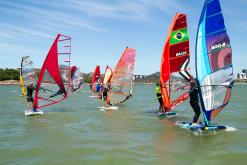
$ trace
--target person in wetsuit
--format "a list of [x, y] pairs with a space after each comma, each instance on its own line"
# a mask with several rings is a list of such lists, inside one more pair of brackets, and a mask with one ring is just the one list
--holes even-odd
[[107, 82], [106, 87], [103, 86], [103, 92], [102, 92], [104, 103], [105, 101], [105, 107], [108, 107], [109, 105], [109, 103], [107, 99], [108, 95], [108, 91], [110, 90], [110, 86]]
[[190, 98], [190, 104], [193, 109], [195, 114], [194, 115], [193, 120], [193, 124], [197, 124], [197, 122], [201, 113], [199, 103], [199, 99], [198, 95], [199, 93], [197, 83], [197, 79], [195, 79], [191, 81], [190, 86], [189, 94]]
[[99, 77], [97, 81], [96, 88], [96, 94], [97, 92], [98, 96], [102, 96], [101, 95], [102, 90], [101, 92], [102, 89], [102, 83], [100, 77]]
[[160, 105], [159, 106], [159, 112], [162, 112], [163, 110], [162, 106], [163, 106], [162, 96], [161, 91], [161, 87], [159, 82], [156, 83], [155, 93], [156, 91], [156, 96], [158, 100]]
[[31, 84], [27, 86], [27, 91], [26, 96], [28, 104], [28, 111], [30, 111], [30, 102], [32, 102], [32, 107], [34, 112], [38, 111], [36, 109], [36, 105], [35, 107], [33, 96], [33, 92], [36, 88], [34, 86], [32, 82]]

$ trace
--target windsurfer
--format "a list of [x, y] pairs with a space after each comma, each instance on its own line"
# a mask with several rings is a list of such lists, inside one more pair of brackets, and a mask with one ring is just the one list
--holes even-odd
[[107, 101], [108, 93], [109, 89], [110, 91], [110, 85], [108, 82], [105, 87], [103, 85], [103, 92], [102, 92], [104, 103], [105, 101], [105, 105], [103, 106], [108, 107], [110, 105], [108, 99]]
[[163, 112], [163, 108], [162, 104], [163, 106], [162, 97], [160, 83], [158, 82], [157, 81], [155, 90], [156, 92], [156, 96], [158, 100], [160, 105], [159, 106], [159, 112]]
[[96, 88], [96, 93], [99, 95], [97, 96], [101, 96], [102, 82], [101, 84], [100, 76], [97, 81]]
[[34, 105], [33, 95], [33, 91], [36, 89], [34, 85], [33, 84], [32, 82], [31, 84], [27, 86], [27, 91], [26, 96], [28, 104], [28, 112], [30, 112], [30, 102], [32, 102], [32, 107], [34, 112], [38, 111], [36, 109], [35, 103]]
[[193, 109], [195, 114], [194, 115], [193, 120], [193, 124], [196, 125], [197, 125], [197, 122], [201, 113], [199, 104], [198, 101], [199, 103], [198, 92], [199, 94], [197, 83], [197, 79], [193, 79], [192, 77], [191, 81], [192, 80], [190, 84], [189, 97], [190, 95], [190, 104]]

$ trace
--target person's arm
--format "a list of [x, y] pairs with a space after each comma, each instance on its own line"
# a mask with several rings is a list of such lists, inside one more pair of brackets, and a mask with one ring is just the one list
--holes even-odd
[[196, 90], [195, 87], [190, 87], [189, 93], [191, 93], [195, 91]]

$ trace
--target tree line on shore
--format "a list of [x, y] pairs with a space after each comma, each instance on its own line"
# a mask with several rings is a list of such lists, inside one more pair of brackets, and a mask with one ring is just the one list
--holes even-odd
[[[20, 74], [19, 69], [12, 69], [6, 68], [4, 69], [0, 68], [0, 81], [11, 80], [19, 80], [19, 76]], [[83, 78], [85, 83], [91, 83], [92, 73], [88, 73], [88, 74], [83, 73]], [[39, 74], [39, 70], [36, 70], [37, 75]]]
[[[12, 69], [6, 68], [4, 69], [0, 68], [0, 81], [9, 80], [19, 80], [19, 76], [20, 74], [19, 69]], [[146, 78], [137, 79], [139, 78], [133, 80], [135, 81], [133, 82], [138, 83], [155, 83], [159, 81], [159, 72], [157, 72], [155, 73], [150, 75], [145, 77]], [[93, 73], [92, 72], [90, 73], [83, 73], [83, 79], [85, 83], [91, 83], [91, 81]], [[40, 71], [40, 69], [35, 69], [36, 74], [39, 75]], [[104, 75], [101, 75], [102, 79]]]
[[0, 81], [9, 80], [19, 80], [19, 75], [20, 75], [18, 70], [16, 69], [10, 69], [6, 68], [4, 69], [0, 69]]

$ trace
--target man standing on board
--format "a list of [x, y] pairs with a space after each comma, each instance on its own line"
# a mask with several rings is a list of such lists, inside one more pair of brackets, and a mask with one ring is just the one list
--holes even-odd
[[101, 97], [102, 87], [102, 83], [100, 77], [99, 77], [97, 81], [96, 88], [96, 92], [99, 97]]
[[104, 106], [107, 107], [110, 105], [109, 102], [108, 97], [108, 93], [110, 89], [110, 85], [108, 82], [104, 87], [103, 85], [102, 99], [104, 102]]
[[195, 114], [194, 113], [193, 122], [192, 124], [195, 126], [198, 125], [197, 122], [199, 118], [201, 111], [200, 112], [199, 100], [198, 96], [199, 92], [197, 83], [197, 79], [193, 79], [192, 77], [191, 81], [192, 80], [190, 84], [189, 97], [190, 95], [190, 104], [193, 109]]
[[156, 91], [156, 96], [158, 100], [160, 105], [159, 106], [159, 112], [163, 112], [163, 107], [162, 109], [163, 106], [162, 97], [160, 84], [158, 81], [156, 84], [155, 93]]
[[33, 83], [31, 83], [31, 84], [27, 86], [27, 92], [26, 96], [28, 104], [28, 112], [30, 112], [30, 102], [32, 102], [32, 104], [33, 112], [37, 112], [34, 102], [33, 97], [33, 91], [35, 90], [35, 86], [34, 88]]

